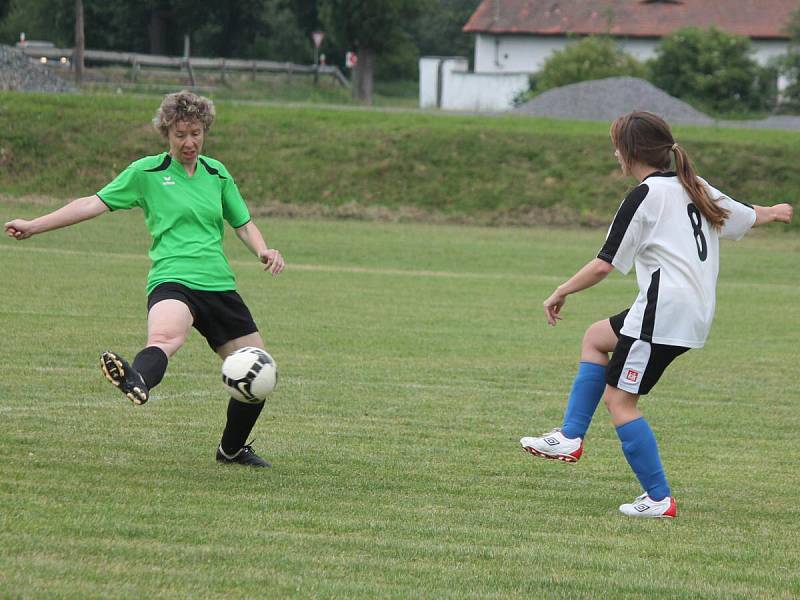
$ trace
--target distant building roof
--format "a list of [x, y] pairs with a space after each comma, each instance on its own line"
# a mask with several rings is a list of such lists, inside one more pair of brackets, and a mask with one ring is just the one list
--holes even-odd
[[502, 34], [527, 34], [561, 36], [569, 34], [589, 35], [594, 34], [608, 34], [620, 37], [662, 37], [682, 27], [693, 26], [704, 28], [713, 26], [728, 32], [759, 39], [789, 39], [786, 29], [791, 15], [798, 7], [797, 0], [531, 0], [483, 0], [462, 30], [466, 32]]

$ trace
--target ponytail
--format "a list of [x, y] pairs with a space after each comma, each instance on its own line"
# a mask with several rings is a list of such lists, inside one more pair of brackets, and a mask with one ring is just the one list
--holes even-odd
[[665, 171], [669, 169], [672, 162], [670, 152], [674, 154], [675, 169], [680, 182], [692, 201], [713, 228], [720, 229], [728, 216], [729, 212], [720, 206], [711, 198], [705, 185], [695, 173], [688, 155], [675, 141], [668, 124], [656, 114], [644, 111], [636, 111], [617, 118], [612, 124], [610, 134], [615, 147], [619, 151], [624, 165], [630, 165], [638, 162]]
[[706, 187], [698, 177], [695, 172], [688, 154], [677, 143], [673, 143], [671, 149], [674, 154], [676, 171], [679, 180], [692, 201], [713, 228], [719, 230], [723, 225], [729, 214], [729, 211], [721, 207], [715, 202], [711, 198]]

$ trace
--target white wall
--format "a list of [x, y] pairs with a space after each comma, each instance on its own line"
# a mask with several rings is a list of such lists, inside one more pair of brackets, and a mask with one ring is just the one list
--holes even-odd
[[460, 72], [454, 72], [446, 81], [442, 101], [442, 109], [485, 112], [484, 111], [494, 112], [507, 110], [513, 107], [513, 100], [520, 93], [529, 90], [529, 76], [525, 74], [487, 74]]
[[[760, 65], [766, 65], [769, 60], [782, 55], [786, 53], [788, 49], [788, 42], [777, 40], [751, 40], [753, 51], [752, 58]], [[636, 58], [641, 61], [649, 60], [656, 56], [655, 50], [661, 40], [657, 39], [621, 39], [619, 41], [622, 49]]]
[[[425, 57], [420, 60], [420, 107], [475, 111], [500, 111], [510, 109], [514, 97], [528, 88], [528, 74], [538, 72], [552, 52], [563, 48], [572, 41], [564, 37], [523, 35], [494, 35], [478, 34], [476, 38], [475, 55], [475, 73], [468, 73], [468, 61], [462, 57]], [[654, 58], [659, 39], [619, 39], [622, 49], [642, 61]], [[762, 65], [770, 59], [786, 52], [787, 42], [753, 40], [754, 59]], [[783, 89], [787, 82], [779, 81], [779, 89]]]
[[421, 108], [438, 108], [439, 80], [439, 66], [442, 61], [442, 57], [422, 57], [419, 62], [420, 83], [419, 88], [419, 99]]
[[[497, 35], [477, 34], [475, 49], [475, 73], [523, 72], [532, 73], [540, 70], [553, 51], [561, 49], [573, 41], [565, 37], [553, 36], [518, 35]], [[654, 39], [625, 38], [618, 40], [622, 49], [642, 61], [655, 57], [655, 49], [660, 40]], [[777, 41], [753, 40], [754, 58], [758, 63], [763, 65], [771, 58], [785, 53], [789, 42]]]
[[771, 59], [786, 54], [788, 47], [788, 41], [760, 40], [752, 40], [752, 44], [755, 52], [753, 56], [754, 58], [759, 64], [764, 65]]
[[638, 60], [643, 62], [656, 57], [655, 49], [661, 41], [658, 39], [627, 38], [618, 40], [620, 46], [623, 51], [631, 55]]
[[468, 73], [468, 59], [460, 57], [423, 57], [420, 61], [420, 107], [479, 112], [487, 111], [494, 112], [507, 110], [513, 106], [513, 100], [518, 94], [527, 90], [529, 86], [529, 75], [524, 73]]
[[481, 34], [477, 34], [475, 49], [475, 73], [527, 72], [532, 73], [540, 70], [548, 56], [555, 50], [564, 47], [566, 39], [557, 37], [542, 37], [515, 35], [498, 36]]

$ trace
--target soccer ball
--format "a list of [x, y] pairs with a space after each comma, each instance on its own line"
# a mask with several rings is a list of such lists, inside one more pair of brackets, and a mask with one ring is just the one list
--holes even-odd
[[222, 380], [228, 392], [236, 399], [243, 402], [257, 404], [265, 400], [266, 396], [275, 388], [277, 381], [277, 366], [273, 358], [264, 350], [254, 347], [244, 347], [227, 356], [222, 365]]

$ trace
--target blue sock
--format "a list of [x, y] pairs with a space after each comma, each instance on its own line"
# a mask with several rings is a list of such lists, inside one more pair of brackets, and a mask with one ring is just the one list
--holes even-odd
[[645, 418], [641, 417], [616, 428], [623, 452], [629, 464], [636, 475], [642, 487], [653, 500], [658, 501], [663, 499], [671, 494], [662, 466], [655, 437]]
[[567, 438], [585, 437], [597, 407], [605, 389], [605, 375], [606, 367], [595, 363], [585, 362], [580, 362], [569, 397], [563, 420], [562, 433]]

